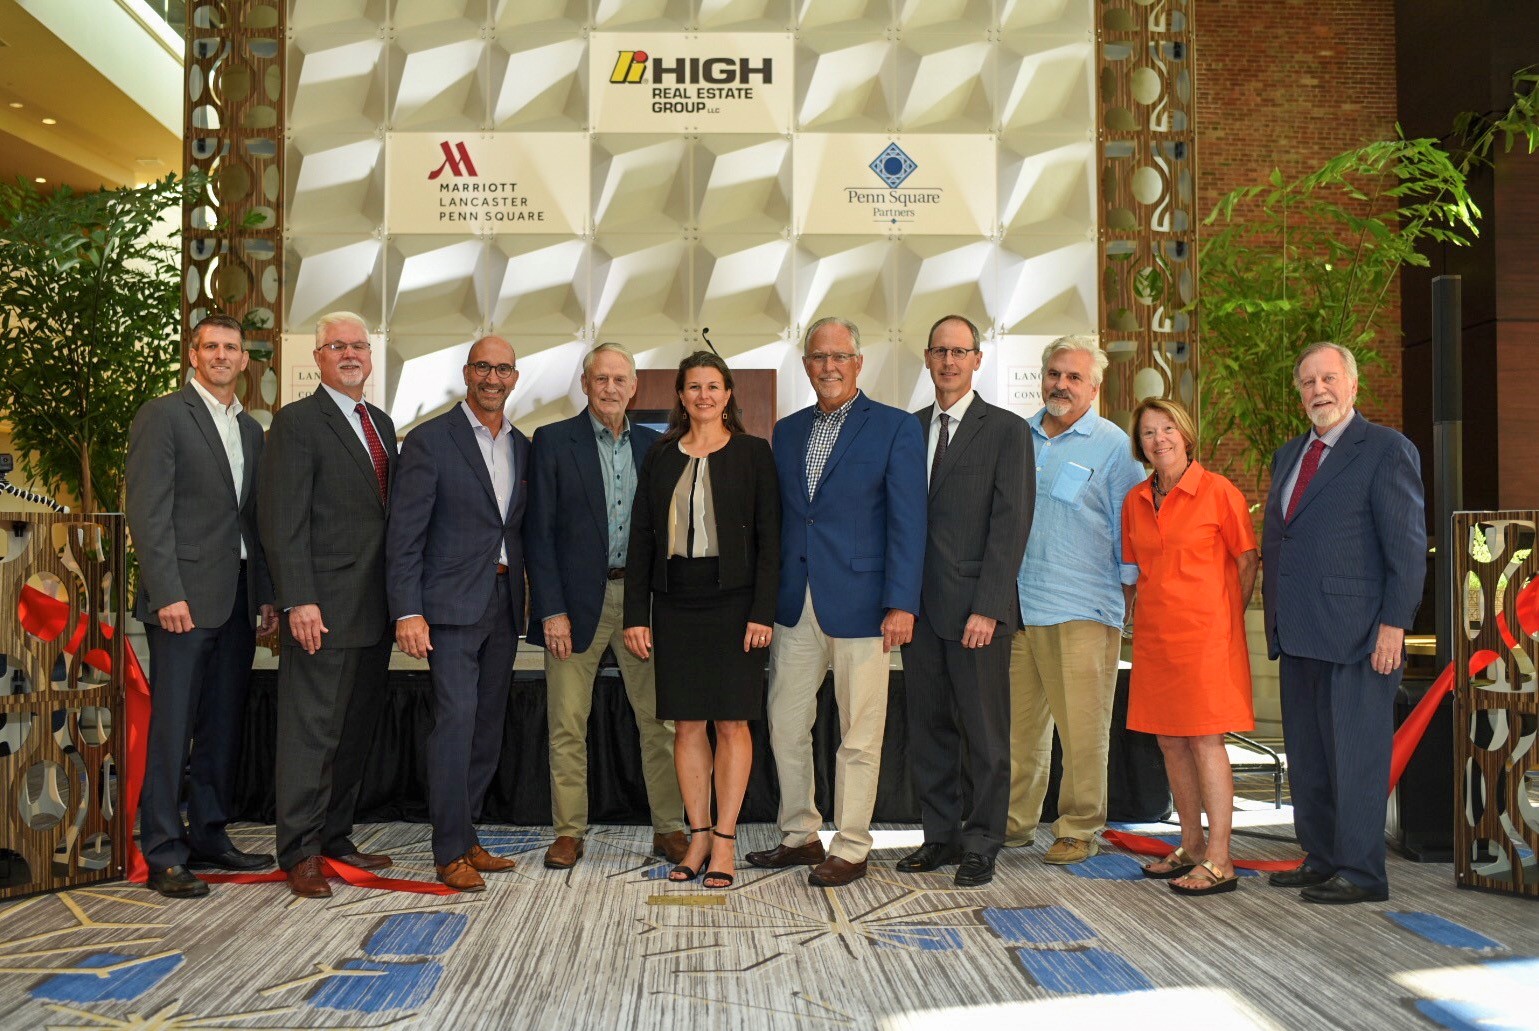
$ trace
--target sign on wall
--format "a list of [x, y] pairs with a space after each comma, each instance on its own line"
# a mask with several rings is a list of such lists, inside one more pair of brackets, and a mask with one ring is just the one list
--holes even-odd
[[390, 133], [386, 141], [386, 222], [392, 234], [580, 234], [586, 229], [589, 188], [590, 154], [585, 133]]
[[806, 133], [794, 140], [793, 231], [799, 234], [866, 234], [897, 231], [907, 235], [991, 235], [996, 227], [997, 144], [991, 135], [913, 134], [893, 137], [877, 134], [836, 134]]
[[708, 34], [595, 32], [589, 43], [590, 124], [596, 132], [651, 133], [787, 133], [792, 125], [794, 92], [793, 39], [786, 33], [716, 33]]

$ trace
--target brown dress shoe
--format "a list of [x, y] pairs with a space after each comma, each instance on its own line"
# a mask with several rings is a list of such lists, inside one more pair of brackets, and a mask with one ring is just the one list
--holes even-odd
[[319, 857], [311, 856], [303, 859], [287, 871], [287, 878], [292, 893], [296, 896], [304, 898], [328, 898], [333, 896], [323, 873]]
[[664, 857], [669, 863], [678, 864], [682, 862], [687, 852], [688, 846], [688, 836], [682, 831], [677, 831], [666, 834], [654, 834], [652, 855]]
[[551, 869], [568, 869], [574, 866], [584, 853], [585, 847], [583, 839], [571, 836], [561, 835], [556, 838], [546, 852], [544, 858], [544, 867]]
[[836, 887], [846, 885], [867, 875], [867, 862], [851, 863], [839, 857], [830, 857], [813, 868], [808, 877], [809, 885], [821, 887]]
[[386, 868], [392, 866], [392, 859], [387, 855], [358, 852], [339, 855], [330, 855], [326, 857], [362, 870], [374, 870]]
[[444, 866], [435, 866], [438, 879], [444, 884], [461, 892], [479, 892], [485, 889], [484, 881], [465, 857], [461, 857]]
[[512, 858], [493, 855], [486, 851], [480, 844], [475, 844], [466, 854], [465, 858], [475, 870], [482, 873], [507, 871], [516, 868], [516, 860]]
[[826, 854], [820, 839], [816, 838], [802, 846], [790, 847], [781, 844], [772, 849], [746, 853], [745, 860], [755, 867], [776, 869], [794, 866], [815, 866], [825, 861]]

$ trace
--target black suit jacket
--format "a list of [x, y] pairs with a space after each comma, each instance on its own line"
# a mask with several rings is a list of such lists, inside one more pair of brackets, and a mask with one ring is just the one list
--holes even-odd
[[[960, 423], [952, 429], [948, 447], [929, 482], [926, 545], [920, 607], [941, 638], [960, 641], [967, 618], [974, 613], [996, 619], [1010, 632], [1021, 627], [1016, 579], [1028, 539], [1035, 503], [1034, 453], [1027, 423], [1015, 414], [989, 404], [975, 394]], [[933, 405], [916, 413], [927, 442], [934, 411]]]
[[[571, 622], [573, 651], [582, 652], [591, 646], [602, 610], [608, 571], [609, 533], [605, 491], [592, 418], [586, 407], [578, 416], [536, 429], [530, 454], [529, 499], [523, 530], [531, 610], [527, 641], [544, 647], [543, 620], [564, 612]], [[660, 435], [654, 430], [631, 423], [630, 444], [638, 477], [647, 452]], [[628, 498], [623, 500], [628, 512], [635, 499]]]
[[510, 577], [515, 585], [511, 632], [517, 634], [523, 614], [521, 525], [526, 506], [529, 441], [518, 429], [512, 429], [514, 483], [506, 517], [500, 510], [476, 435], [462, 406], [458, 405], [417, 427], [406, 438], [392, 485], [387, 534], [387, 585], [391, 617], [422, 614], [430, 624], [466, 626], [477, 623], [491, 603], [500, 551], [505, 544]]
[[185, 599], [196, 627], [211, 628], [221, 626], [233, 612], [242, 541], [248, 552], [247, 596], [239, 601], [254, 626], [259, 605], [273, 602], [273, 592], [257, 530], [257, 472], [264, 448], [260, 425], [245, 412], [238, 416], [244, 459], [243, 483], [238, 494], [224, 445], [202, 396], [190, 382], [177, 391], [145, 403], [137, 413], [130, 430], [126, 469], [126, 513], [141, 571], [133, 616], [144, 622], [158, 625], [158, 609]]
[[[719, 553], [719, 585], [722, 590], [753, 589], [749, 621], [769, 626], [774, 622], [779, 580], [780, 548], [780, 495], [773, 454], [766, 440], [746, 434], [734, 434], [725, 446], [708, 457]], [[639, 472], [627, 564], [624, 626], [650, 626], [650, 592], [667, 590], [668, 513], [672, 494], [689, 461], [675, 440], [659, 441], [648, 453]]]
[[[322, 648], [353, 648], [377, 645], [389, 627], [385, 587], [386, 502], [380, 496], [372, 460], [347, 417], [322, 386], [311, 395], [284, 406], [273, 418], [259, 476], [259, 524], [280, 611], [304, 604], [319, 604], [326, 632]], [[367, 410], [386, 450], [391, 480], [396, 468], [395, 426], [384, 411], [370, 404]], [[280, 620], [285, 645], [293, 643], [286, 620]]]

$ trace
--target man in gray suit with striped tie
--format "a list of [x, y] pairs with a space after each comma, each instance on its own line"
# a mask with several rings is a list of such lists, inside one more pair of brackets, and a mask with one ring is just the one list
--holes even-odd
[[1270, 657], [1279, 659], [1282, 710], [1297, 837], [1307, 856], [1301, 867], [1271, 875], [1272, 885], [1300, 889], [1304, 901], [1334, 905], [1388, 899], [1383, 827], [1393, 732], [1393, 703], [1403, 670], [1404, 638], [1420, 602], [1426, 567], [1425, 513], [1418, 452], [1398, 431], [1370, 423], [1354, 406], [1358, 383], [1356, 360], [1347, 349], [1328, 341], [1307, 347], [1295, 367], [1295, 382], [1313, 429], [1280, 448], [1274, 456], [1262, 545], [1265, 625]]

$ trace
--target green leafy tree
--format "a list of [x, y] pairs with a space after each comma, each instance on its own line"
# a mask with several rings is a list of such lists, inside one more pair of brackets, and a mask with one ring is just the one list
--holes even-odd
[[0, 185], [0, 409], [8, 415], [25, 473], [51, 490], [66, 489], [78, 498], [84, 511], [121, 510], [128, 427], [140, 404], [173, 388], [179, 373], [181, 266], [180, 232], [164, 223], [163, 216], [192, 196], [196, 184], [173, 175], [142, 187], [79, 193], [64, 187], [43, 195], [29, 181]]

